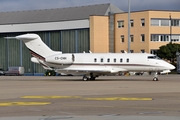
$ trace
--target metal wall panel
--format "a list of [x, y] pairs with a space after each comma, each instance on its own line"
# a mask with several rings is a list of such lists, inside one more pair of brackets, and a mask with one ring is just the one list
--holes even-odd
[[68, 30], [66, 31], [62, 31], [61, 34], [62, 38], [61, 36], [62, 42], [62, 52], [65, 53], [75, 53], [76, 51], [76, 50], [75, 46], [76, 48], [75, 44], [76, 46], [75, 41], [75, 30]]
[[4, 34], [0, 34], [0, 67], [5, 68], [3, 69], [7, 69], [8, 64], [7, 61], [8, 58], [7, 53], [7, 40], [3, 38], [6, 36]]
[[21, 66], [20, 63], [20, 41], [19, 40], [11, 39], [12, 40], [8, 40], [8, 50], [9, 48], [8, 53], [8, 59], [9, 57], [8, 62], [8, 66]]
[[[24, 33], [13, 33], [7, 34], [9, 33], [5, 34], [0, 34], [0, 67], [2, 67], [5, 69], [6, 69], [10, 66], [24, 66], [25, 70], [25, 73], [44, 73], [45, 71], [41, 65], [37, 64], [31, 62], [31, 57], [32, 57], [29, 51], [23, 42], [15, 39], [9, 40], [5, 39], [4, 37], [16, 36], [22, 34], [26, 34]], [[80, 53], [84, 51], [88, 52], [90, 48], [90, 44], [89, 29], [81, 29], [77, 30], [72, 30], [54, 31], [36, 32], [32, 32], [38, 34], [41, 38], [52, 50], [57, 51], [61, 51], [64, 53]]]
[[76, 52], [80, 53], [84, 52], [82, 51], [89, 52], [90, 48], [90, 39], [89, 41], [90, 38], [89, 29], [81, 29], [83, 30], [78, 30], [78, 51]]
[[60, 36], [61, 38], [60, 33], [60, 31], [53, 31], [55, 32], [51, 32], [50, 37], [50, 48], [55, 51], [61, 51], [61, 41]]

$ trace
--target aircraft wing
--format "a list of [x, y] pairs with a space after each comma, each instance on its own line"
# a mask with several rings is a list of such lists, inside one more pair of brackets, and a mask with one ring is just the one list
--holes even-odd
[[61, 73], [67, 74], [78, 75], [85, 75], [91, 73], [99, 75], [103, 75], [102, 74], [104, 75], [109, 74], [115, 74], [115, 73], [127, 71], [126, 69], [120, 68], [85, 68], [87, 69], [80, 68], [76, 68], [74, 69], [56, 69], [56, 72]]

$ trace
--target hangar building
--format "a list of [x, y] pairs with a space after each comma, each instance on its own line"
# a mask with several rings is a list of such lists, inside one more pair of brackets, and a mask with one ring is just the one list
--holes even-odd
[[[106, 52], [116, 53], [128, 50], [128, 13], [121, 10], [112, 4], [108, 3], [109, 4], [104, 4], [84, 6], [76, 7], [64, 8], [41, 10], [26, 11], [8, 12], [0, 13], [0, 67], [6, 69], [10, 66], [25, 66], [25, 73], [44, 73], [44, 69], [39, 65], [35, 64], [30, 61], [31, 56], [28, 50], [25, 46], [21, 41], [13, 40], [8, 40], [3, 37], [7, 37], [14, 36], [26, 33], [34, 33], [39, 34], [43, 41], [52, 49], [56, 51], [61, 51], [64, 53], [80, 53], [84, 51], [88, 53], [90, 49], [93, 52], [108, 53]], [[145, 52], [155, 54], [159, 47], [167, 44], [171, 42], [180, 44], [180, 11], [147, 10], [143, 11], [135, 11], [131, 12], [130, 16], [130, 42], [131, 40], [130, 47], [131, 52]], [[177, 48], [177, 52], [180, 52], [180, 48]]]
[[35, 64], [30, 61], [31, 56], [28, 50], [22, 42], [17, 40], [8, 40], [3, 37], [9, 37], [27, 33], [34, 33], [38, 34], [45, 43], [52, 49], [56, 51], [61, 51], [64, 53], [79, 53], [84, 51], [87, 52], [90, 50], [90, 26], [94, 26], [94, 24], [90, 23], [92, 15], [101, 16], [107, 16], [116, 13], [122, 12], [121, 10], [112, 4], [107, 3], [107, 4], [92, 5], [86, 6], [75, 7], [63, 8], [52, 9], [38, 10], [27, 11], [5, 12], [1, 12], [0, 15], [0, 66], [6, 69], [10, 66], [24, 66], [26, 73], [44, 73], [44, 69], [39, 65]]

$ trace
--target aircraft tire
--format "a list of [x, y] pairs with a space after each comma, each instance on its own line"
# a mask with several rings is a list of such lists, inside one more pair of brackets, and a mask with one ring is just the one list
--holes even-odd
[[155, 77], [154, 76], [153, 81], [158, 81], [158, 79], [159, 78]]
[[87, 75], [86, 77], [85, 75], [83, 78], [83, 81], [87, 81], [88, 79]]

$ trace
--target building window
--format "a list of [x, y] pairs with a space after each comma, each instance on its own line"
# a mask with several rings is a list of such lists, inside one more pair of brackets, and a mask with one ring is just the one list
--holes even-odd
[[160, 41], [162, 42], [165, 41], [163, 42], [169, 41], [169, 35], [160, 35]]
[[109, 59], [108, 57], [107, 62], [110, 62], [110, 58]]
[[160, 40], [163, 41], [164, 41], [164, 35], [160, 35]]
[[141, 19], [141, 26], [145, 26], [145, 19]]
[[129, 59], [127, 59], [126, 61], [128, 64], [129, 60]]
[[143, 34], [141, 34], [141, 42], [145, 42], [145, 35]]
[[151, 19], [151, 26], [159, 26], [159, 20], [157, 19]]
[[180, 26], [180, 20], [174, 19], [172, 19], [171, 22], [171, 26]]
[[116, 63], [116, 59], [114, 57], [114, 63]]
[[134, 36], [132, 35], [130, 35], [130, 41], [133, 42], [134, 42]]
[[167, 20], [163, 19], [165, 20], [160, 20], [161, 24], [161, 26], [169, 26], [169, 20]]
[[121, 35], [121, 43], [124, 43], [125, 42], [124, 35]]
[[94, 58], [94, 62], [97, 62], [97, 60], [98, 59]]
[[120, 21], [118, 21], [118, 28], [123, 28], [124, 26], [124, 20]]
[[134, 50], [130, 50], [130, 53], [134, 53]]
[[131, 27], [134, 27], [134, 20], [130, 20], [130, 23]]
[[159, 41], [159, 35], [157, 35], [151, 34], [151, 41]]
[[[163, 42], [169, 42], [169, 41], [175, 42], [179, 42], [180, 40], [180, 35], [173, 35], [175, 34], [171, 35], [171, 38], [169, 34], [160, 34], [162, 35], [151, 34], [151, 41], [156, 42], [160, 42], [158, 41]], [[171, 39], [172, 40], [170, 40], [170, 39]]]
[[169, 41], [169, 35], [165, 35], [164, 39], [165, 38], [164, 42], [165, 41]]
[[162, 19], [158, 18], [160, 19], [156, 18], [152, 18], [151, 21], [151, 26], [171, 26], [169, 25], [174, 26], [180, 26], [180, 20], [178, 19], [170, 19], [172, 20], [166, 19]]
[[145, 50], [143, 49], [141, 49], [141, 53], [145, 53]]
[[171, 40], [173, 42], [178, 42], [180, 38], [180, 36], [176, 35], [172, 35]]
[[150, 53], [156, 55], [157, 54], [157, 50], [155, 50], [151, 49]]

